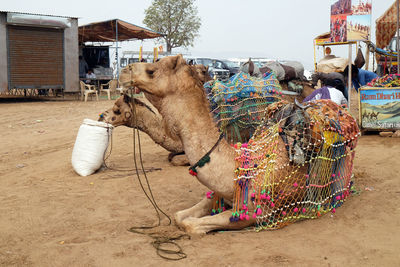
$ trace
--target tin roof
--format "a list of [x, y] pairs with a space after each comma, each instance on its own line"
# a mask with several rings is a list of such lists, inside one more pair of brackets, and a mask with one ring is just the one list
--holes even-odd
[[0, 13], [7, 13], [24, 14], [30, 15], [45, 16], [58, 17], [65, 18], [69, 18], [78, 19], [78, 17], [62, 16], [46, 14], [31, 13], [23, 12], [12, 11], [0, 10]]

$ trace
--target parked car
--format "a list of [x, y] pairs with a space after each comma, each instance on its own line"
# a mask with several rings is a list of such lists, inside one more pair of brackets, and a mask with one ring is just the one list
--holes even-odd
[[229, 75], [230, 77], [238, 73], [239, 71], [239, 66], [235, 63], [231, 61], [225, 60], [214, 60], [213, 63], [214, 66], [219, 69], [223, 69], [228, 70], [230, 74]]

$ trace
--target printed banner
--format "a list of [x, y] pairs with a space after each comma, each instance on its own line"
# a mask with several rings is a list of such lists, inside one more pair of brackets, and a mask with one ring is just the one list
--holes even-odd
[[330, 25], [331, 33], [331, 42], [361, 41], [370, 39], [371, 22], [372, 0], [339, 0], [334, 2], [331, 6], [331, 21]]
[[383, 88], [367, 88], [363, 87], [365, 88], [360, 88], [360, 106], [361, 124], [362, 128], [373, 129], [400, 129], [400, 88], [389, 89]]

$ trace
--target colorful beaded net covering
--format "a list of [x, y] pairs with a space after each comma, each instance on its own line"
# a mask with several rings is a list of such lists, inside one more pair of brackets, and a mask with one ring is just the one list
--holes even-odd
[[[258, 128], [248, 143], [235, 145], [237, 155], [234, 185], [235, 189], [231, 221], [248, 220], [252, 216], [257, 219], [256, 230], [267, 229], [276, 229], [303, 219], [316, 218], [328, 212], [334, 212], [343, 203], [350, 193], [352, 168], [359, 130], [355, 120], [347, 111], [329, 100], [310, 101], [307, 107], [300, 108], [285, 101], [274, 103], [268, 106], [264, 122]], [[253, 202], [254, 210], [249, 211], [249, 202]]]
[[369, 83], [367, 85], [371, 87], [400, 87], [400, 75], [396, 74], [389, 74], [382, 77], [378, 77], [374, 79]]
[[221, 132], [225, 134], [227, 141], [231, 143], [242, 142], [247, 142], [256, 129], [260, 124], [265, 114], [265, 109], [270, 104], [279, 101], [282, 89], [278, 81], [273, 73], [265, 73], [263, 78], [255, 78], [246, 73], [238, 73], [225, 82], [221, 81], [214, 81], [208, 82], [204, 85], [211, 108], [213, 117]]

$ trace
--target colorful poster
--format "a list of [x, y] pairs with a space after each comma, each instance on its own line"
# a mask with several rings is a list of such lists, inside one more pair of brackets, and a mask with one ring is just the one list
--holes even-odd
[[352, 40], [369, 40], [370, 38], [371, 19], [371, 15], [353, 15], [347, 17], [347, 37], [349, 41]]
[[340, 42], [355, 41], [370, 40], [371, 20], [372, 0], [339, 0], [334, 2], [331, 6], [331, 27], [330, 25], [331, 33], [331, 42]]
[[400, 129], [400, 88], [391, 89], [379, 88], [360, 88], [360, 108], [361, 124], [362, 128], [371, 129]]

